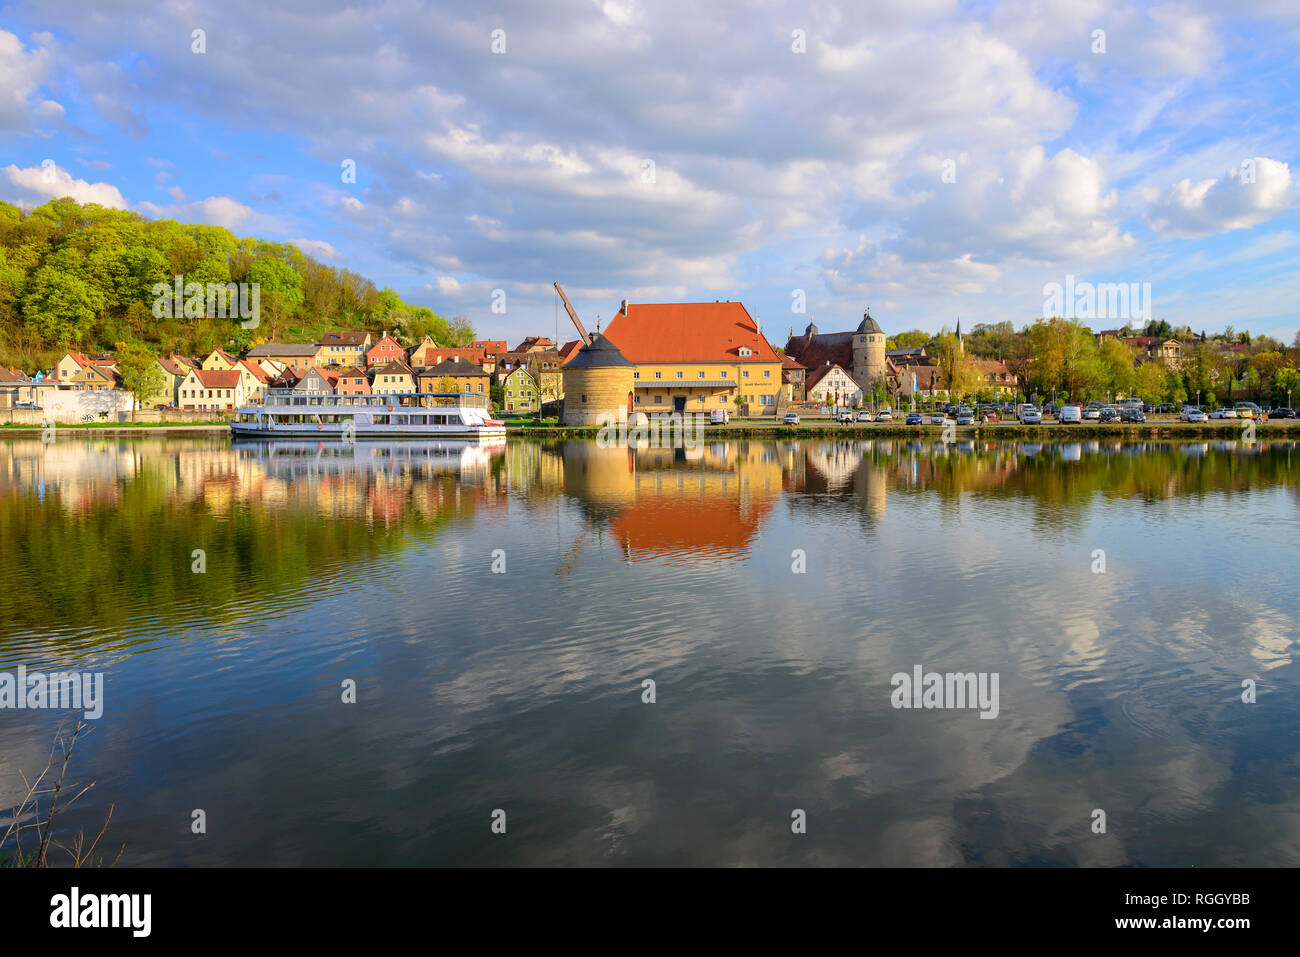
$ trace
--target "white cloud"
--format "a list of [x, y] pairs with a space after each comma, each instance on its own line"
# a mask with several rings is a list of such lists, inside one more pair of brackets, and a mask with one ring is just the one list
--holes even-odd
[[123, 209], [127, 208], [127, 203], [119, 190], [114, 186], [102, 182], [93, 184], [81, 179], [75, 179], [65, 170], [56, 166], [46, 167], [37, 166], [21, 169], [12, 164], [2, 169], [11, 187], [17, 191], [16, 196], [20, 204], [37, 205], [53, 198], [70, 197], [80, 203], [96, 203], [102, 206]]
[[289, 239], [290, 243], [296, 246], [305, 253], [315, 258], [331, 260], [339, 258], [340, 254], [333, 245], [328, 242], [322, 240], [304, 239]]
[[155, 217], [175, 219], [181, 222], [195, 222], [218, 226], [234, 230], [253, 219], [255, 215], [253, 209], [228, 196], [214, 196], [195, 202], [165, 207], [161, 207], [148, 202], [143, 202], [138, 205], [141, 210]]
[[1292, 177], [1288, 164], [1264, 157], [1255, 157], [1252, 171], [1248, 163], [1230, 170], [1224, 179], [1213, 178], [1194, 182], [1189, 179], [1182, 180], [1156, 199], [1145, 213], [1145, 218], [1158, 233], [1179, 237], [1202, 236], [1250, 227], [1266, 221], [1281, 212], [1294, 206]]
[[51, 59], [48, 49], [43, 47], [28, 51], [16, 34], [0, 29], [0, 131], [27, 132], [31, 127], [32, 120], [49, 121], [60, 119], [64, 113], [64, 107], [56, 101], [44, 98], [39, 91], [39, 83], [49, 69]]

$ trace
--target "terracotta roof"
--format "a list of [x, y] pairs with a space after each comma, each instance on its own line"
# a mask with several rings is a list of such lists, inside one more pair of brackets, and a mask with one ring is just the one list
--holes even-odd
[[453, 376], [483, 376], [487, 375], [486, 371], [481, 367], [463, 359], [446, 359], [434, 365], [420, 369], [419, 373], [421, 377], [448, 375]]
[[250, 359], [238, 360], [249, 372], [259, 379], [260, 382], [267, 383], [271, 380], [271, 376], [259, 365]]
[[801, 363], [782, 352], [781, 357], [782, 367], [783, 371], [790, 370], [806, 369], [808, 368]]
[[188, 375], [190, 367], [174, 359], [164, 358], [159, 358], [159, 363], [169, 374], [183, 378]]
[[405, 363], [397, 360], [392, 360], [382, 366], [372, 370], [374, 375], [387, 374], [391, 375], [398, 374], [403, 374], [414, 375], [413, 371], [411, 367]]
[[[424, 354], [423, 366], [431, 366], [450, 359], [458, 358], [473, 363], [481, 365], [487, 358], [482, 349], [478, 349], [471, 347], [440, 347], [427, 349]], [[501, 356], [496, 356], [494, 361], [500, 361]]]
[[237, 369], [229, 370], [193, 370], [196, 377], [205, 388], [236, 389], [240, 381], [240, 374]]
[[541, 336], [528, 336], [512, 351], [519, 352], [524, 352], [535, 346], [554, 347], [554, 342], [547, 337]]
[[558, 351], [561, 358], [561, 363], [566, 364], [577, 352], [581, 348], [583, 344], [581, 340], [571, 340], [566, 342]]
[[848, 375], [850, 374], [840, 365], [833, 362], [829, 364], [824, 364], [810, 371], [805, 380], [805, 389], [810, 390], [833, 370], [838, 369]]
[[1012, 376], [1010, 370], [1006, 367], [1005, 363], [999, 360], [969, 360], [972, 367], [985, 375], [993, 374], [1000, 376]]
[[[740, 302], [629, 304], [616, 315], [603, 334], [633, 363], [667, 362], [780, 362], [779, 356], [759, 331], [756, 323]], [[747, 346], [754, 354], [743, 358], [737, 351]]]

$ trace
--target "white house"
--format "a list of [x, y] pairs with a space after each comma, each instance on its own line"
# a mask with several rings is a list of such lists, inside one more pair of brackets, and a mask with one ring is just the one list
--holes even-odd
[[829, 405], [854, 405], [861, 401], [863, 394], [862, 389], [849, 373], [840, 365], [830, 362], [809, 371], [805, 380], [806, 395], [809, 400], [816, 401]]

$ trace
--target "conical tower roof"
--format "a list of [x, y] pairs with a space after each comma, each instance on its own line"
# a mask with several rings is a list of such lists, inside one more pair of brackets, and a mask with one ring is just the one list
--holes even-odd
[[881, 329], [876, 320], [871, 317], [868, 309], [864, 314], [864, 318], [857, 328], [856, 334], [883, 334]]
[[629, 367], [634, 364], [625, 358], [614, 344], [602, 334], [596, 334], [590, 343], [581, 348], [571, 360], [565, 365], [565, 369], [572, 369], [606, 367]]

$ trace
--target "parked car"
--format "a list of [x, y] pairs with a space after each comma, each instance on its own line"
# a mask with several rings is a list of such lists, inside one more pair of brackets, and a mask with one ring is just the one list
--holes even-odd
[[836, 421], [843, 424], [850, 424], [854, 422], [856, 417], [854, 411], [845, 409], [836, 413]]
[[1065, 405], [1060, 408], [1057, 415], [1058, 421], [1062, 424], [1082, 424], [1082, 411], [1079, 405]]
[[862, 410], [857, 413], [855, 421], [867, 423], [874, 421], [874, 418], [872, 414], [869, 410]]
[[1210, 419], [1225, 419], [1231, 417], [1236, 419], [1237, 415], [1235, 409], [1221, 408], [1212, 411], [1208, 414]]
[[798, 414], [794, 412], [787, 412], [783, 418], [783, 425], [796, 425], [800, 424], [800, 418]]
[[1100, 410], [1099, 418], [1099, 422], [1115, 422], [1120, 420], [1121, 415], [1120, 410], [1112, 407], [1107, 407]]
[[974, 415], [971, 409], [962, 409], [957, 412], [956, 419], [956, 424], [960, 426], [972, 425], [974, 421]]
[[1121, 410], [1120, 415], [1120, 421], [1130, 423], [1142, 423], [1146, 422], [1146, 416], [1141, 408], [1137, 407], [1128, 407]]
[[1100, 416], [1102, 410], [1100, 406], [1096, 404], [1091, 404], [1081, 410], [1081, 415], [1082, 419], [1091, 420], [1100, 420]]
[[730, 410], [724, 408], [722, 409], [715, 409], [710, 411], [710, 425], [720, 425], [729, 423], [730, 414]]
[[1179, 415], [1179, 420], [1183, 422], [1194, 423], [1207, 421], [1207, 417], [1203, 411], [1196, 407], [1185, 407]]
[[909, 426], [918, 425], [918, 426], [923, 424], [923, 416], [919, 413], [915, 412], [911, 412], [906, 415], [905, 424]]
[[1297, 418], [1297, 414], [1295, 410], [1288, 407], [1278, 407], [1268, 411], [1268, 417], [1270, 420], [1275, 419], [1293, 419]]
[[1042, 423], [1042, 418], [1040, 413], [1037, 409], [1031, 408], [1021, 410], [1020, 419], [1023, 424], [1038, 425]]
[[893, 418], [891, 409], [886, 408], [879, 411], [876, 416], [876, 421], [879, 422], [892, 421]]
[[1262, 409], [1254, 403], [1246, 402], [1240, 402], [1236, 404], [1235, 409], [1238, 418], [1255, 419], [1262, 418], [1264, 414]]
[[995, 423], [1001, 420], [998, 411], [994, 408], [988, 407], [981, 410], [979, 414], [980, 421], [984, 423]]
[[33, 410], [41, 410], [41, 406], [37, 403], [33, 401], [22, 401], [14, 403], [14, 408], [18, 409]]
[[940, 425], [944, 424], [947, 419], [947, 416], [945, 412], [941, 410], [937, 410], [931, 413], [931, 424]]

